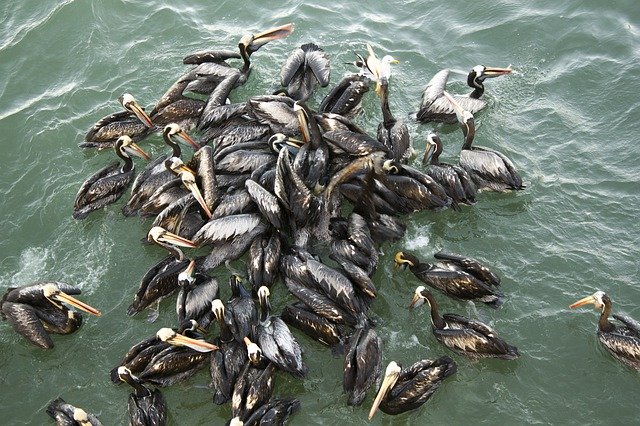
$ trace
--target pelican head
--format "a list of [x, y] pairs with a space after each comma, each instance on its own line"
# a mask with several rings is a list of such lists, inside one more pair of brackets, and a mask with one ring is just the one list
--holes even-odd
[[137, 156], [146, 160], [150, 160], [152, 158], [136, 144], [133, 141], [129, 136], [123, 135], [118, 138], [115, 145], [115, 149], [119, 151], [124, 157], [129, 157], [129, 155], [133, 155]]
[[189, 264], [185, 270], [179, 273], [178, 278], [178, 284], [182, 286], [189, 285], [193, 284], [195, 281], [195, 277], [193, 275], [195, 268], [195, 264], [196, 264], [195, 260], [191, 260]]
[[432, 159], [436, 158], [437, 159], [440, 154], [442, 150], [439, 136], [435, 132], [430, 132], [427, 137], [424, 155], [423, 154], [422, 162], [423, 164], [432, 162]]
[[390, 174], [398, 174], [401, 166], [398, 165], [397, 161], [390, 159], [383, 161], [382, 169], [386, 172]]
[[426, 289], [423, 285], [419, 286], [415, 289], [413, 298], [411, 303], [408, 308], [414, 308], [420, 306], [426, 302], [424, 301], [428, 302], [428, 300], [423, 293], [427, 290]]
[[477, 65], [473, 67], [468, 76], [468, 85], [472, 87], [480, 87], [483, 81], [487, 78], [493, 78], [508, 74], [509, 74], [513, 71], [510, 67], [504, 68], [491, 67], [487, 67], [483, 65]]
[[188, 239], [181, 237], [178, 235], [170, 232], [159, 226], [153, 226], [148, 233], [147, 238], [149, 242], [153, 242], [162, 246], [170, 244], [183, 247], [196, 248], [197, 246], [194, 242]]
[[257, 34], [246, 34], [240, 39], [238, 47], [239, 47], [241, 55], [248, 67], [249, 57], [265, 44], [273, 40], [280, 39], [286, 37], [292, 33], [294, 29], [294, 25], [290, 23], [277, 27], [273, 28]]
[[251, 342], [247, 344], [247, 349], [248, 357], [251, 363], [255, 364], [259, 363], [262, 359], [262, 351], [257, 344]]
[[73, 414], [73, 419], [81, 425], [90, 425], [87, 413], [83, 409], [75, 407]]
[[170, 139], [173, 135], [178, 137], [190, 145], [194, 150], [198, 150], [200, 148], [199, 144], [195, 142], [195, 140], [184, 131], [178, 124], [174, 123], [169, 123], [164, 127], [163, 132], [163, 136]]
[[379, 389], [369, 413], [368, 418], [370, 421], [375, 414], [381, 402], [388, 393], [393, 387], [396, 383], [400, 374], [401, 370], [401, 366], [394, 361], [391, 361], [388, 365], [385, 371], [385, 375], [382, 383]]
[[410, 267], [416, 266], [419, 262], [417, 258], [411, 254], [400, 251], [395, 254], [394, 258], [395, 268], [401, 267], [406, 268], [407, 266]]
[[225, 309], [223, 302], [219, 299], [216, 299], [212, 301], [212, 311], [219, 322], [224, 321], [224, 317]]
[[42, 286], [43, 295], [56, 306], [61, 306], [60, 303], [64, 302], [76, 308], [96, 316], [102, 316], [100, 311], [61, 291], [57, 285], [53, 283], [47, 283]]
[[150, 117], [146, 113], [142, 107], [140, 106], [132, 95], [128, 93], [124, 93], [119, 99], [120, 102], [125, 109], [135, 114], [146, 126], [150, 128], [155, 127]]
[[602, 311], [604, 310], [606, 304], [608, 304], [611, 302], [609, 297], [602, 291], [598, 290], [593, 294], [584, 298], [579, 300], [571, 305], [570, 304], [570, 308], [575, 308], [589, 304], [593, 304], [595, 309]]

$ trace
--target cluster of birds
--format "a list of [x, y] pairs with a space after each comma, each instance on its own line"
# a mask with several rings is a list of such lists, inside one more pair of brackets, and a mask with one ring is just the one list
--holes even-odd
[[[294, 327], [345, 358], [343, 386], [349, 405], [360, 406], [382, 373], [382, 340], [368, 314], [378, 293], [372, 277], [379, 265], [379, 245], [400, 240], [406, 232], [402, 217], [421, 210], [438, 211], [477, 203], [477, 192], [521, 190], [525, 187], [512, 162], [499, 151], [472, 146], [475, 133], [474, 115], [487, 105], [482, 99], [485, 79], [512, 73], [511, 68], [474, 67], [467, 77], [472, 93], [454, 97], [445, 91], [449, 70], [441, 71], [428, 83], [418, 112], [412, 116], [420, 122], [459, 123], [464, 139], [458, 164], [441, 163], [442, 142], [434, 132], [428, 136], [422, 171], [406, 164], [413, 152], [406, 124], [393, 116], [388, 103], [392, 56], [377, 57], [370, 45], [366, 55], [356, 54], [356, 73], [345, 76], [329, 93], [315, 111], [306, 103], [317, 85], [324, 87], [330, 83], [330, 57], [313, 42], [296, 48], [281, 69], [281, 88], [275, 94], [255, 96], [243, 102], [229, 103], [230, 93], [249, 79], [252, 54], [268, 42], [288, 36], [294, 28], [289, 24], [241, 38], [236, 51], [204, 51], [185, 57], [183, 62], [194, 66], [168, 89], [148, 114], [128, 93], [119, 98], [124, 110], [100, 119], [87, 133], [81, 147], [111, 148], [122, 161], [109, 165], [86, 180], [77, 193], [73, 216], [78, 220], [118, 200], [131, 185], [131, 196], [122, 210], [125, 216], [154, 217], [147, 239], [170, 253], [145, 274], [126, 314], [132, 316], [148, 309], [150, 321], [159, 317], [158, 301], [176, 293], [177, 327], [164, 328], [131, 348], [111, 371], [112, 382], [130, 384], [129, 411], [131, 425], [165, 425], [167, 408], [159, 388], [184, 380], [209, 364], [214, 404], [232, 403], [232, 424], [283, 424], [301, 403], [294, 397], [273, 397], [276, 371], [281, 370], [301, 379], [308, 374], [301, 346], [288, 327]], [[2, 317], [34, 344], [47, 349], [54, 346], [49, 333], [71, 333], [81, 325], [81, 316], [62, 302], [95, 315], [100, 312], [74, 298], [81, 290], [64, 283], [45, 282], [8, 290], [1, 302]], [[456, 300], [482, 302], [493, 308], [501, 306], [500, 279], [478, 260], [450, 253], [435, 253], [435, 263], [423, 263], [410, 253], [400, 251], [394, 256], [395, 266], [408, 267], [421, 282]], [[405, 368], [393, 361], [388, 364], [369, 414], [370, 420], [378, 409], [393, 415], [420, 407], [458, 367], [448, 355], [436, 359], [423, 359]], [[411, 308], [428, 302], [435, 339], [457, 354], [474, 359], [488, 357], [510, 360], [519, 357], [517, 348], [505, 342], [487, 324], [455, 314], [440, 314], [435, 296], [423, 285], [415, 289]], [[598, 333], [605, 347], [624, 362], [640, 370], [640, 328], [631, 319], [614, 316], [624, 325], [609, 323], [611, 300], [599, 291], [571, 307], [592, 303], [602, 311]], [[371, 85], [379, 97], [383, 119], [374, 138], [353, 122]], [[154, 160], [135, 177], [132, 155], [150, 158], [136, 143], [159, 131], [171, 152]], [[74, 419], [79, 424], [99, 424], [98, 419], [57, 399], [47, 410], [54, 418]], [[230, 271], [230, 297], [225, 304], [220, 295], [224, 286], [209, 274], [225, 265]], [[297, 298], [277, 315], [271, 312], [270, 295], [287, 292]], [[246, 271], [235, 270], [230, 263], [246, 256]], [[190, 145], [196, 152], [187, 160], [178, 141]], [[208, 342], [209, 328], [217, 322], [219, 334]], [[228, 64], [231, 59], [242, 59], [240, 69]], [[185, 255], [184, 247], [207, 253]], [[198, 142], [188, 134], [192, 128], [200, 134]], [[58, 424], [77, 424], [68, 419]]]

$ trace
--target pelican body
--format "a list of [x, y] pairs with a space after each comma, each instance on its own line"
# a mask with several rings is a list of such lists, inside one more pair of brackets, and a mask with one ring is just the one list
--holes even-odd
[[602, 290], [597, 292], [574, 303], [569, 307], [576, 308], [588, 304], [593, 304], [595, 309], [599, 309], [601, 313], [598, 325], [598, 338], [604, 347], [611, 355], [624, 364], [636, 370], [640, 371], [640, 323], [629, 317], [620, 315], [612, 314], [613, 318], [617, 320], [616, 324], [608, 320], [611, 313], [612, 303], [611, 299]]
[[[442, 122], [452, 124], [456, 123], [456, 114], [454, 110], [444, 97], [444, 93], [450, 72], [447, 68], [437, 73], [428, 83], [422, 96], [421, 104], [419, 110], [415, 114], [415, 120], [422, 122]], [[467, 84], [474, 89], [469, 95], [456, 95], [455, 99], [463, 108], [475, 114], [485, 108], [487, 104], [484, 100], [480, 99], [484, 92], [484, 80], [487, 78], [492, 78], [508, 74], [512, 72], [511, 68], [505, 68], [487, 67], [482, 65], [478, 65], [469, 72], [467, 79]]]
[[129, 395], [128, 404], [129, 426], [164, 426], [167, 422], [166, 403], [162, 394], [159, 389], [152, 390], [145, 386], [137, 376], [133, 375], [128, 368], [122, 366], [118, 368], [118, 375], [120, 379], [134, 388], [135, 392]]
[[83, 183], [78, 192], [75, 199], [73, 217], [76, 219], [84, 219], [92, 212], [115, 202], [122, 196], [124, 192], [130, 185], [133, 179], [134, 173], [134, 167], [133, 162], [129, 154], [137, 155], [147, 160], [151, 158], [127, 136], [122, 136], [117, 141], [114, 148], [116, 153], [125, 163], [121, 166], [116, 162], [102, 169], [91, 176]]
[[431, 309], [431, 320], [433, 334], [438, 341], [451, 350], [461, 355], [474, 359], [489, 357], [510, 360], [516, 359], [519, 355], [517, 348], [508, 344], [498, 336], [495, 331], [483, 323], [475, 320], [471, 320], [455, 314], [448, 314], [440, 315], [436, 301], [432, 294], [421, 285], [416, 290], [410, 307], [416, 307], [427, 301]]
[[99, 311], [71, 296], [82, 293], [77, 287], [61, 282], [44, 281], [16, 288], [9, 288], [2, 298], [0, 305], [1, 316], [11, 324], [15, 331], [23, 336], [33, 344], [39, 347], [47, 349], [53, 348], [54, 344], [48, 333], [67, 334], [74, 332], [79, 328], [82, 322], [81, 314], [70, 310], [62, 302], [97, 316], [102, 315]]
[[319, 83], [322, 87], [326, 87], [329, 83], [330, 77], [330, 64], [328, 56], [320, 47], [313, 43], [307, 43], [295, 49], [284, 64], [281, 70], [281, 80], [282, 86], [286, 88], [288, 95], [293, 99], [300, 101], [305, 101], [311, 96], [315, 85]]
[[457, 365], [451, 358], [444, 356], [435, 360], [423, 359], [404, 369], [394, 361], [390, 362], [386, 369], [385, 376], [369, 413], [369, 421], [373, 418], [378, 408], [385, 413], [394, 415], [418, 408], [426, 402], [440, 386], [444, 379], [453, 375], [457, 370]]

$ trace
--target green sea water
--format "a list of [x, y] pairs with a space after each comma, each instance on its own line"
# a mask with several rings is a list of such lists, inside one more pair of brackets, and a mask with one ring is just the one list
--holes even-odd
[[[111, 384], [108, 373], [129, 347], [175, 321], [173, 298], [162, 303], [159, 321], [150, 325], [142, 314], [131, 319], [125, 313], [143, 274], [165, 254], [159, 248], [140, 245], [152, 221], [121, 216], [121, 202], [80, 222], [71, 218], [74, 197], [82, 181], [111, 160], [111, 154], [77, 148], [86, 130], [101, 117], [119, 110], [117, 96], [129, 91], [144, 105], [151, 105], [188, 68], [180, 62], [184, 55], [203, 49], [234, 49], [241, 35], [293, 21], [297, 28], [289, 38], [271, 43], [254, 55], [254, 68], [248, 83], [231, 94], [234, 102], [278, 88], [280, 67], [294, 47], [313, 40], [332, 58], [332, 85], [353, 68], [346, 64], [369, 43], [381, 54], [390, 54], [401, 61], [393, 69], [389, 98], [394, 115], [408, 122], [414, 148], [423, 150], [428, 131], [437, 130], [445, 143], [443, 158], [455, 162], [463, 139], [457, 126], [418, 125], [407, 118], [417, 107], [426, 82], [443, 67], [466, 72], [476, 64], [504, 67], [511, 64], [517, 73], [487, 82], [488, 109], [477, 118], [476, 143], [502, 151], [516, 164], [528, 187], [517, 194], [482, 194], [475, 207], [407, 216], [408, 232], [401, 242], [384, 245], [374, 281], [380, 292], [371, 310], [384, 344], [384, 363], [395, 360], [406, 365], [426, 357], [453, 356], [459, 369], [420, 410], [397, 416], [377, 415], [373, 424], [637, 424], [640, 375], [611, 358], [596, 339], [597, 312], [584, 308], [571, 312], [567, 305], [601, 288], [614, 300], [614, 312], [623, 311], [640, 320], [639, 242], [640, 192], [639, 102], [640, 72], [640, 9], [637, 2], [564, 1], [515, 2], [506, 0], [463, 2], [415, 1], [364, 2], [348, 1], [314, 6], [297, 2], [165, 1], [25, 1], [0, 3], [0, 290], [44, 279], [65, 281], [82, 287], [84, 300], [104, 311], [101, 318], [89, 318], [76, 334], [54, 337], [56, 348], [47, 352], [31, 346], [0, 321], [0, 424], [51, 424], [44, 409], [57, 396], [98, 415], [104, 424], [125, 424], [128, 388]], [[442, 310], [477, 317], [493, 327], [523, 354], [517, 361], [471, 361], [449, 352], [432, 338], [427, 309], [406, 309], [418, 282], [410, 273], [393, 270], [393, 254], [403, 248], [425, 259], [442, 249], [481, 259], [502, 277], [506, 303], [498, 311], [442, 298]], [[365, 424], [372, 393], [361, 408], [347, 407], [341, 381], [343, 360], [296, 331], [311, 372], [304, 381], [279, 373], [274, 395], [299, 397], [302, 409], [290, 420], [292, 424]], [[214, 406], [206, 369], [186, 382], [164, 389], [172, 425], [221, 424], [230, 418], [230, 406]], [[369, 92], [357, 122], [373, 134], [381, 117], [378, 100]], [[454, 93], [466, 93], [465, 75], [453, 73], [448, 88]], [[157, 156], [165, 151], [158, 135], [144, 141], [142, 146]], [[280, 287], [272, 301], [276, 311], [293, 299]], [[330, 88], [318, 90], [309, 103], [316, 107]], [[219, 270], [220, 283], [226, 283], [227, 270]]]

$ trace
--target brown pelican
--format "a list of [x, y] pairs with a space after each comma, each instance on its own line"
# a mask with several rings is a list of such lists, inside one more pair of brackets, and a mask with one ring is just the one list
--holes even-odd
[[303, 303], [297, 302], [295, 303], [286, 305], [283, 310], [281, 316], [282, 320], [290, 326], [297, 328], [313, 339], [332, 348], [332, 352], [337, 354], [343, 351], [343, 333], [340, 327], [327, 319], [315, 313]]
[[[240, 75], [236, 83], [237, 86], [243, 85], [246, 81], [251, 71], [251, 65], [250, 56], [270, 41], [280, 39], [286, 37], [292, 33], [294, 28], [293, 24], [289, 23], [278, 27], [273, 28], [257, 34], [245, 34], [240, 40], [238, 46], [243, 63], [243, 65], [240, 69]], [[206, 62], [213, 62], [223, 67], [229, 67], [224, 60], [234, 57], [227, 52], [211, 51], [202, 51], [188, 56], [183, 59], [183, 64], [200, 64]]]
[[230, 284], [232, 295], [226, 306], [224, 313], [225, 322], [236, 341], [240, 343], [244, 341], [244, 338], [251, 335], [252, 329], [258, 322], [258, 313], [254, 302], [250, 294], [243, 286], [240, 279], [237, 275], [230, 276]]
[[186, 142], [195, 149], [199, 148], [198, 144], [179, 126], [173, 122], [164, 127], [162, 134], [164, 142], [172, 149], [171, 153], [157, 158], [146, 167], [134, 180], [129, 200], [122, 210], [125, 216], [130, 216], [138, 214], [140, 209], [148, 202], [157, 189], [175, 179], [175, 175], [166, 167], [166, 161], [173, 158], [180, 159], [182, 152], [180, 146], [172, 139], [175, 136]]
[[130, 426], [163, 426], [167, 424], [167, 412], [166, 403], [160, 389], [154, 389], [153, 391], [144, 385], [138, 377], [132, 374], [127, 367], [122, 366], [118, 368], [117, 373], [119, 378], [134, 388], [134, 392], [129, 395], [128, 405], [129, 423]]
[[251, 362], [247, 362], [239, 375], [234, 388], [231, 404], [232, 412], [232, 416], [237, 417], [242, 421], [247, 419], [260, 407], [269, 401], [273, 393], [275, 374], [277, 368], [274, 364], [269, 362], [266, 366], [255, 366]]
[[253, 291], [257, 293], [257, 289], [264, 285], [271, 289], [275, 281], [278, 273], [282, 244], [281, 238], [279, 232], [273, 232], [269, 235], [263, 235], [255, 239], [250, 247], [247, 265], [247, 271]]
[[474, 181], [479, 191], [485, 189], [494, 191], [521, 190], [525, 188], [521, 178], [512, 162], [503, 154], [497, 151], [482, 147], [473, 147], [472, 143], [475, 136], [475, 122], [472, 114], [461, 107], [453, 97], [444, 91], [444, 96], [449, 100], [454, 109], [465, 139], [460, 155], [459, 165], [467, 171]]
[[194, 248], [199, 247], [194, 242], [173, 233], [169, 232], [162, 228], [157, 226], [150, 229], [147, 236], [148, 242], [153, 242], [166, 249], [177, 259], [181, 259], [184, 257], [181, 251], [176, 250], [176, 246]]
[[197, 321], [200, 327], [207, 329], [213, 318], [212, 305], [213, 300], [218, 299], [219, 295], [219, 290], [218, 283], [216, 279], [195, 271], [196, 271], [196, 260], [191, 260], [186, 268], [178, 275], [177, 279], [180, 290], [177, 297], [176, 308], [178, 323], [193, 319]]
[[155, 129], [155, 125], [145, 111], [135, 100], [132, 95], [126, 93], [117, 99], [125, 109], [125, 111], [109, 115], [101, 119], [95, 124], [91, 128], [85, 136], [84, 141], [79, 146], [83, 148], [96, 148], [103, 149], [112, 147], [118, 138], [124, 135], [131, 137], [133, 140], [138, 141], [146, 137]]
[[288, 419], [293, 413], [299, 409], [300, 403], [296, 398], [286, 397], [288, 398], [272, 399], [256, 409], [242, 424], [245, 426], [270, 425], [283, 425], [287, 423]]
[[[214, 344], [220, 349], [211, 353], [210, 363], [211, 385], [214, 390], [214, 397], [213, 399], [215, 404], [223, 404], [231, 399], [234, 387], [237, 379], [244, 366], [248, 360], [248, 349], [244, 343], [237, 342], [234, 338], [232, 333], [225, 321], [225, 310], [223, 302], [219, 298], [212, 302], [212, 311], [220, 327], [220, 335], [214, 340]], [[252, 345], [252, 350], [257, 350]]]
[[117, 367], [111, 370], [111, 380], [117, 384], [121, 381], [118, 375], [118, 367], [122, 366], [126, 367], [144, 383], [150, 383], [160, 387], [168, 386], [193, 375], [199, 369], [205, 366], [209, 358], [209, 352], [217, 350], [217, 346], [203, 340], [191, 338], [178, 333], [171, 328], [161, 328], [154, 337], [146, 339], [132, 347], [125, 355]]
[[367, 391], [376, 381], [380, 375], [382, 362], [382, 340], [375, 331], [367, 325], [357, 328], [349, 339], [346, 348], [343, 379], [343, 388], [348, 397], [347, 404], [357, 406], [363, 403]]
[[404, 252], [397, 252], [394, 258], [395, 266], [409, 267], [414, 276], [426, 284], [442, 292], [448, 296], [461, 300], [478, 300], [494, 308], [499, 307], [503, 302], [503, 295], [495, 289], [501, 284], [500, 279], [486, 267], [474, 259], [455, 255], [449, 255], [445, 253], [438, 253], [435, 257], [443, 261], [435, 264], [423, 263], [412, 254]]
[[291, 98], [300, 101], [305, 101], [310, 97], [316, 84], [326, 87], [329, 83], [330, 77], [330, 63], [328, 55], [319, 47], [313, 43], [307, 43], [295, 49], [282, 67], [280, 75], [281, 79], [281, 83]]
[[488, 357], [510, 360], [516, 359], [519, 355], [517, 347], [508, 344], [498, 336], [495, 331], [485, 324], [475, 320], [471, 320], [455, 314], [439, 314], [437, 303], [432, 294], [422, 286], [418, 286], [415, 291], [410, 307], [416, 307], [422, 305], [425, 301], [430, 305], [432, 330], [437, 340], [451, 350], [459, 354], [474, 359]]
[[46, 409], [47, 414], [53, 418], [58, 426], [102, 426], [102, 424], [96, 416], [72, 405], [67, 403], [61, 398], [57, 398], [49, 403]]
[[22, 335], [33, 344], [39, 347], [49, 349], [54, 347], [54, 343], [48, 333], [67, 334], [74, 332], [79, 328], [82, 322], [82, 318], [80, 314], [66, 308], [62, 303], [65, 303], [99, 317], [101, 312], [71, 296], [80, 294], [81, 290], [74, 286], [60, 282], [43, 281], [20, 287], [7, 289], [0, 302], [0, 309], [2, 318], [8, 321], [17, 333]]
[[467, 204], [472, 205], [476, 203], [477, 189], [473, 179], [467, 171], [458, 165], [445, 163], [441, 163], [439, 159], [443, 149], [441, 140], [439, 136], [432, 132], [427, 137], [427, 144], [423, 159], [423, 163], [428, 162], [426, 173], [430, 176], [437, 182], [441, 184], [449, 196], [458, 204]]
[[78, 192], [75, 199], [73, 217], [76, 219], [83, 219], [87, 217], [89, 213], [113, 203], [119, 199], [127, 188], [132, 183], [134, 172], [134, 164], [129, 154], [135, 155], [148, 160], [151, 158], [127, 136], [121, 136], [117, 141], [114, 148], [117, 156], [121, 158], [125, 163], [121, 166], [118, 162], [113, 163], [97, 172], [91, 176], [83, 183]]
[[439, 387], [444, 379], [454, 374], [457, 370], [457, 366], [451, 358], [444, 356], [435, 360], [427, 359], [420, 360], [407, 368], [402, 369], [400, 365], [393, 361], [388, 364], [383, 381], [374, 401], [368, 416], [370, 421], [379, 407], [385, 413], [394, 415], [418, 408], [426, 402]]
[[393, 154], [393, 158], [397, 161], [402, 162], [406, 162], [413, 151], [407, 126], [404, 122], [396, 119], [391, 112], [389, 105], [388, 94], [389, 88], [387, 83], [381, 85], [379, 93], [381, 101], [381, 108], [383, 116], [383, 120], [378, 126], [377, 135], [377, 139], [389, 149]]
[[619, 321], [618, 323], [613, 323], [609, 321], [612, 305], [611, 299], [602, 291], [597, 291], [592, 295], [584, 298], [570, 305], [570, 308], [575, 308], [589, 304], [593, 304], [595, 309], [602, 310], [598, 324], [598, 338], [607, 351], [617, 359], [626, 365], [636, 370], [640, 370], [640, 323], [631, 318], [626, 316], [613, 314], [613, 318]]
[[344, 77], [331, 91], [323, 100], [318, 109], [318, 113], [332, 113], [342, 116], [349, 117], [354, 115], [361, 111], [362, 107], [362, 100], [365, 93], [369, 91], [369, 80], [362, 75], [356, 74], [351, 74]]
[[294, 376], [300, 378], [304, 378], [308, 370], [302, 359], [302, 350], [299, 344], [283, 320], [278, 316], [270, 315], [270, 304], [269, 300], [270, 292], [266, 286], [263, 286], [258, 289], [258, 296], [260, 308], [260, 318], [254, 332], [259, 346], [262, 350], [262, 354], [279, 368], [290, 373]]
[[208, 206], [196, 181], [196, 173], [188, 167], [179, 158], [173, 157], [165, 163], [167, 168], [177, 175], [181, 180], [183, 184], [192, 194], [202, 208], [207, 218], [211, 218], [212, 214]]
[[[449, 76], [450, 71], [446, 69], [437, 73], [428, 83], [422, 96], [421, 104], [419, 110], [415, 115], [416, 120], [422, 122], [443, 122], [453, 124], [456, 122], [456, 114], [452, 107], [443, 96]], [[486, 101], [479, 99], [484, 92], [484, 87], [483, 83], [486, 78], [492, 78], [508, 74], [512, 72], [512, 68], [504, 68], [486, 67], [482, 65], [477, 65], [469, 73], [467, 79], [467, 84], [474, 89], [471, 93], [465, 96], [456, 95], [455, 99], [463, 108], [473, 114], [475, 114], [486, 107]]]

